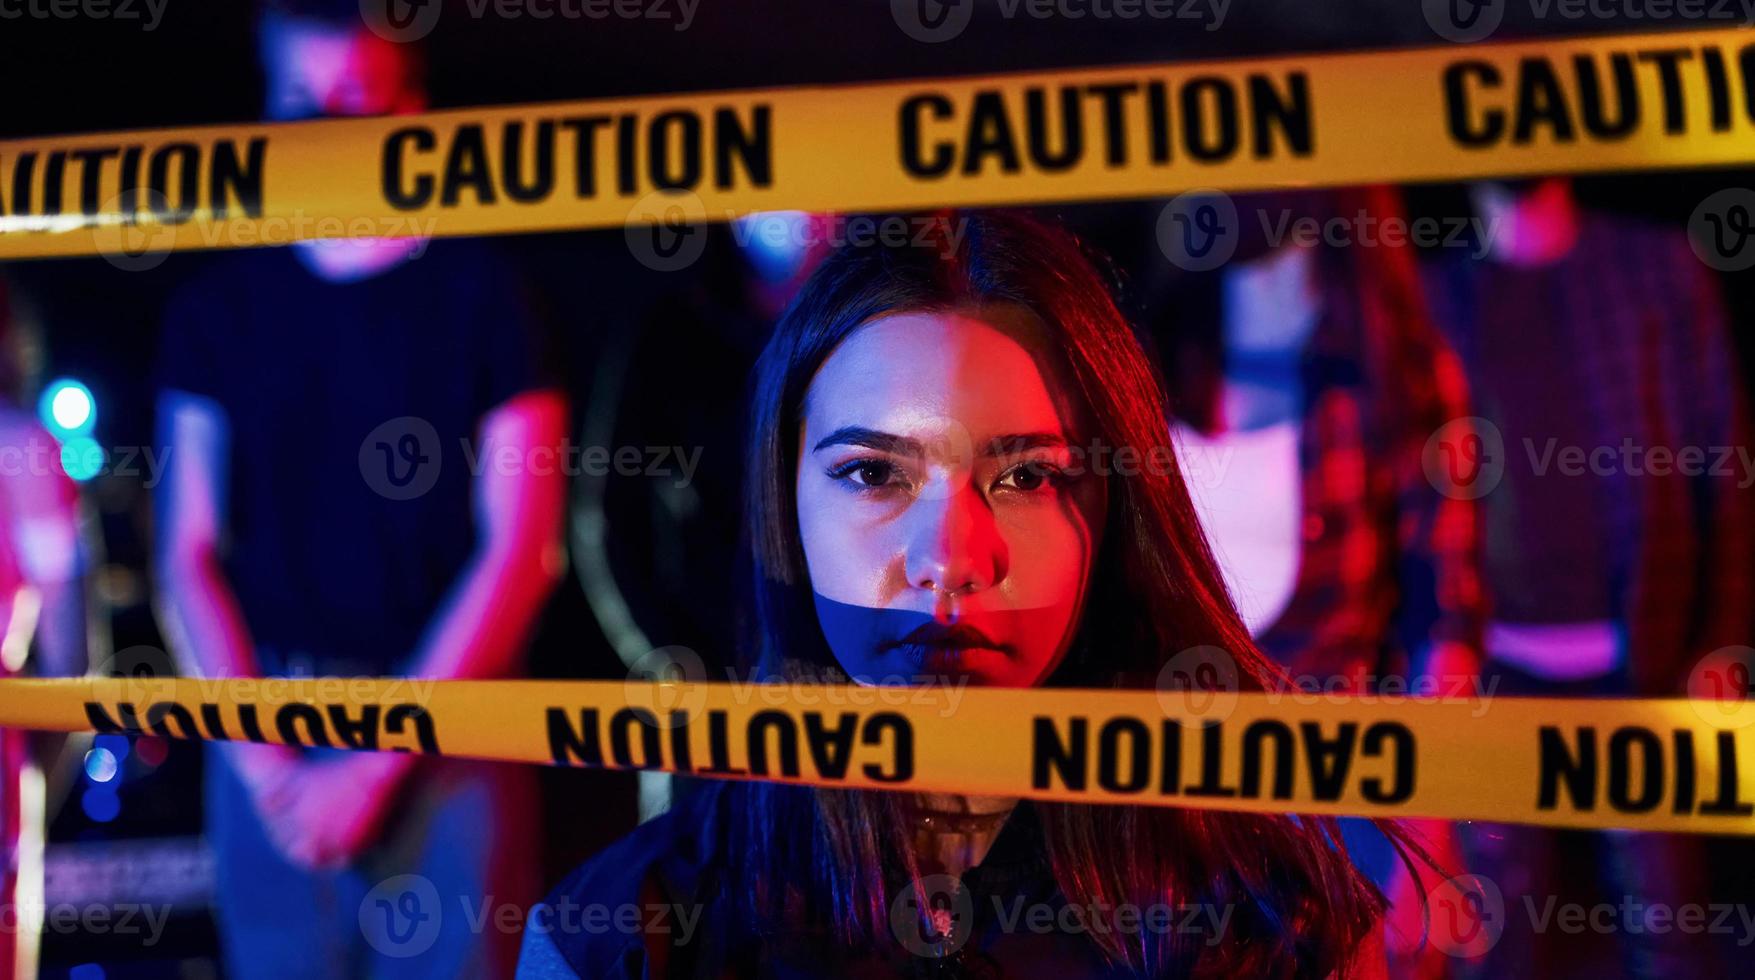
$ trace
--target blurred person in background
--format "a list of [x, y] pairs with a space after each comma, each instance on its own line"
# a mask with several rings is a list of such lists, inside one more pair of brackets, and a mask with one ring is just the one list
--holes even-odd
[[[1445, 495], [1426, 475], [1423, 460], [1428, 441], [1446, 423], [1470, 415], [1461, 367], [1429, 321], [1412, 252], [1360, 234], [1359, 214], [1379, 223], [1401, 219], [1399, 199], [1387, 188], [1331, 192], [1291, 192], [1237, 197], [1238, 245], [1230, 260], [1210, 273], [1171, 274], [1146, 288], [1171, 387], [1174, 440], [1194, 500], [1233, 599], [1260, 648], [1286, 669], [1297, 687], [1327, 692], [1420, 691], [1451, 697], [1476, 695], [1481, 615], [1475, 512], [1472, 503]], [[1393, 899], [1388, 947], [1400, 966], [1441, 973], [1446, 957], [1424, 941], [1422, 898], [1404, 863], [1365, 820], [1342, 820], [1356, 861]], [[1441, 868], [1460, 871], [1460, 846], [1453, 825], [1413, 820]], [[1321, 229], [1345, 221], [1354, 238], [1289, 234], [1301, 225]]]
[[[1426, 264], [1428, 290], [1436, 315], [1465, 362], [1478, 414], [1494, 434], [1476, 452], [1484, 517], [1485, 585], [1492, 613], [1485, 629], [1485, 671], [1502, 693], [1532, 696], [1681, 696], [1695, 664], [1721, 647], [1750, 644], [1755, 556], [1755, 490], [1743, 485], [1740, 465], [1730, 473], [1687, 472], [1679, 452], [1694, 446], [1709, 461], [1720, 446], [1749, 451], [1747, 401], [1738, 381], [1726, 317], [1712, 272], [1696, 258], [1682, 232], [1581, 208], [1566, 177], [1472, 186], [1486, 248], [1442, 250]], [[1604, 901], [1706, 902], [1700, 837], [1624, 832], [1594, 833], [1480, 823], [1469, 836], [1473, 868], [1495, 879], [1507, 903], [1588, 900], [1592, 883]], [[1724, 975], [1710, 943], [1675, 930], [1620, 933], [1624, 968], [1633, 976]], [[1482, 966], [1485, 975], [1579, 975], [1595, 968], [1559, 946], [1564, 937], [1530, 935], [1526, 917], [1510, 916], [1510, 926]], [[1560, 863], [1570, 857], [1591, 867], [1595, 882], [1564, 875]], [[1567, 470], [1577, 452], [1591, 471]]]
[[[170, 466], [157, 498], [156, 570], [161, 621], [186, 670], [208, 676], [386, 676], [494, 678], [520, 675], [526, 640], [564, 566], [561, 530], [565, 477], [559, 462], [568, 406], [544, 376], [535, 320], [510, 269], [480, 244], [375, 238], [227, 253], [176, 297], [166, 313], [157, 425]], [[232, 976], [495, 976], [508, 974], [518, 938], [493, 927], [471, 930], [459, 907], [530, 901], [536, 888], [534, 780], [528, 768], [378, 752], [315, 751], [226, 743], [208, 753], [206, 831], [216, 857], [216, 907], [227, 971]], [[369, 33], [352, 3], [269, 10], [260, 28], [270, 118], [374, 115], [419, 110], [426, 104], [419, 52]], [[377, 883], [415, 874], [434, 888], [443, 909], [410, 909], [370, 898]]]
[[[18, 401], [23, 382], [6, 283], [0, 278], [0, 676], [79, 676], [88, 669], [77, 490], [62, 468], [57, 440]], [[0, 976], [35, 976], [43, 905], [43, 858], [49, 794], [44, 773], [67, 737], [0, 728], [0, 909], [6, 910], [7, 927], [0, 930]]]

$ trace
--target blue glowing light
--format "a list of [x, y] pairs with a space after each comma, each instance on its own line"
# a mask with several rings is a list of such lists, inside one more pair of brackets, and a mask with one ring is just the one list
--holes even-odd
[[735, 219], [735, 239], [744, 249], [751, 264], [762, 279], [771, 282], [785, 281], [796, 273], [809, 252], [815, 232], [810, 214], [802, 211], [770, 211], [752, 213]]
[[106, 783], [115, 778], [119, 768], [117, 757], [108, 748], [96, 747], [86, 753], [84, 759], [84, 768], [87, 775], [94, 783]]
[[89, 819], [99, 823], [107, 823], [114, 820], [119, 814], [121, 806], [119, 796], [112, 785], [100, 783], [88, 786], [82, 796], [82, 808]]
[[94, 736], [93, 741], [94, 747], [106, 750], [112, 754], [119, 762], [127, 757], [131, 750], [131, 743], [128, 736], [116, 734], [102, 734]]

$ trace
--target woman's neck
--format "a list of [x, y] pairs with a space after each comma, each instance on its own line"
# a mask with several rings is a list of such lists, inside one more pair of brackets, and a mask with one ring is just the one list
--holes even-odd
[[931, 872], [957, 876], [982, 863], [1019, 800], [1015, 797], [946, 794], [919, 794], [914, 802], [915, 835], [919, 861]]

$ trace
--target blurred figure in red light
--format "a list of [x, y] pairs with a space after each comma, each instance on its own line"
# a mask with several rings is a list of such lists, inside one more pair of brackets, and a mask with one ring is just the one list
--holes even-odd
[[[560, 539], [565, 476], [558, 464], [568, 405], [548, 378], [535, 320], [516, 276], [494, 252], [472, 241], [432, 246], [419, 237], [315, 242], [225, 255], [170, 304], [163, 347], [157, 423], [170, 466], [159, 495], [155, 561], [164, 629], [186, 670], [208, 676], [386, 676], [496, 678], [522, 674], [525, 643], [565, 563]], [[460, 909], [520, 902], [534, 893], [534, 775], [527, 769], [383, 752], [309, 751], [226, 743], [208, 754], [206, 834], [216, 853], [218, 916], [228, 976], [498, 976], [509, 972], [516, 939], [495, 928], [471, 930]], [[403, 112], [425, 106], [418, 54], [370, 33], [351, 3], [266, 16], [261, 34], [271, 118]]]
[[[15, 398], [19, 385], [9, 304], [4, 281], [0, 279], [0, 638], [0, 677], [30, 672], [40, 676], [78, 676], [88, 668], [76, 489], [61, 467], [58, 444], [30, 413], [19, 408]], [[35, 976], [39, 941], [37, 914], [43, 909], [43, 856], [47, 795], [42, 762], [61, 738], [14, 729], [0, 729], [0, 908], [8, 909], [14, 926], [0, 930], [0, 976]]]
[[[1180, 275], [1153, 296], [1171, 386], [1176, 450], [1233, 599], [1257, 643], [1284, 667], [1297, 688], [1329, 692], [1476, 697], [1481, 600], [1474, 505], [1444, 493], [1426, 474], [1424, 458], [1434, 434], [1470, 414], [1461, 366], [1428, 319], [1411, 250], [1362, 233], [1402, 219], [1398, 196], [1386, 188], [1329, 192], [1291, 192], [1237, 197], [1238, 249], [1212, 276]], [[1368, 823], [1347, 818], [1341, 822], [1357, 862], [1390, 895], [1389, 952], [1423, 974], [1443, 972], [1445, 956], [1424, 941], [1423, 903], [1406, 866]], [[1452, 824], [1413, 820], [1442, 869], [1461, 871], [1460, 841]], [[1271, 229], [1321, 228], [1321, 236], [1274, 236]], [[1345, 222], [1348, 238], [1329, 233]]]
[[[1723, 647], [1750, 643], [1755, 555], [1755, 496], [1738, 465], [1731, 473], [1689, 472], [1682, 453], [1692, 446], [1706, 464], [1719, 449], [1749, 456], [1747, 401], [1734, 373], [1728, 323], [1711, 271], [1696, 258], [1682, 232], [1581, 208], [1568, 178], [1478, 184], [1470, 189], [1486, 248], [1435, 253], [1426, 272], [1434, 311], [1468, 368], [1476, 409], [1490, 433], [1483, 504], [1485, 587], [1492, 612], [1484, 636], [1485, 673], [1506, 695], [1680, 697], [1696, 664]], [[1702, 837], [1653, 833], [1564, 831], [1481, 823], [1468, 835], [1474, 869], [1495, 878], [1508, 906], [1580, 901], [1678, 906], [1707, 901]], [[1611, 945], [1629, 976], [1730, 976], [1713, 939], [1676, 930], [1620, 931]], [[1481, 965], [1482, 975], [1595, 976], [1602, 964], [1581, 961], [1562, 936], [1532, 932], [1526, 916], [1509, 916], [1510, 926]], [[1590, 875], [1566, 874], [1576, 858]]]

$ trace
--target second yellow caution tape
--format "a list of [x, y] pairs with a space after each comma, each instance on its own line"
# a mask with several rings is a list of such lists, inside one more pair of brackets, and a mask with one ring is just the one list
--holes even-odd
[[465, 235], [718, 220], [757, 210], [868, 211], [1154, 197], [1202, 187], [1236, 192], [1272, 186], [1411, 182], [1550, 172], [1645, 170], [1755, 163], [1755, 34], [1720, 29], [1550, 41], [1217, 62], [1200, 62], [468, 109], [410, 116], [150, 131], [0, 143], [0, 258], [254, 246], [306, 238], [378, 235]]
[[712, 778], [777, 780], [822, 786], [935, 791], [1227, 810], [1487, 820], [1567, 827], [1755, 834], [1755, 702], [1693, 700], [1415, 699], [1227, 692], [874, 687], [779, 684], [373, 679], [116, 679], [0, 680], [0, 725], [65, 731], [142, 732], [183, 739], [223, 739], [622, 769], [658, 769]]

